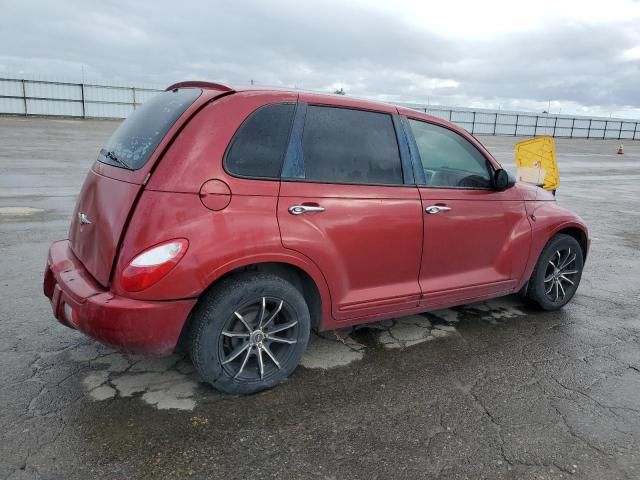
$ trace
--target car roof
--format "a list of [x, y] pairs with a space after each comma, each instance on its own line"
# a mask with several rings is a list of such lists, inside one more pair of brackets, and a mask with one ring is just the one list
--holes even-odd
[[[373, 110], [387, 110], [390, 108], [396, 109], [397, 108], [402, 109], [404, 108], [389, 103], [362, 98], [321, 92], [283, 87], [248, 85], [232, 85], [203, 81], [185, 81], [173, 84], [166, 88], [167, 91], [179, 88], [200, 88], [206, 90], [213, 90], [217, 92], [251, 92], [255, 91], [292, 93], [313, 95], [314, 98], [320, 99], [325, 98], [335, 100], [340, 99], [344, 99], [346, 104], [352, 105], [357, 104], [362, 107]], [[415, 110], [409, 109], [404, 109], [413, 113], [420, 113]]]
[[[413, 118], [425, 120], [431, 123], [444, 126], [461, 134], [468, 137], [468, 132], [451, 122], [441, 118], [433, 116], [415, 109], [384, 102], [356, 97], [299, 89], [283, 87], [251, 85], [229, 85], [227, 84], [196, 80], [194, 81], [185, 81], [173, 84], [166, 88], [167, 91], [179, 88], [200, 88], [204, 90], [208, 90], [217, 95], [221, 94], [237, 92], [277, 92], [303, 94], [313, 96], [314, 100], [322, 101], [322, 99], [326, 99], [333, 103], [343, 103], [347, 107], [387, 112], [391, 109], [396, 110], [401, 115]], [[336, 102], [336, 100], [343, 100], [343, 102]], [[476, 139], [473, 143], [479, 143]]]

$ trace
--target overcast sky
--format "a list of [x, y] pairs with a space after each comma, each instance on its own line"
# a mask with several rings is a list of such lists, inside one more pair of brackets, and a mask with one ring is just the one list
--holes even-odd
[[240, 84], [255, 83], [327, 91], [342, 87], [348, 94], [388, 100], [462, 106], [543, 111], [551, 100], [551, 112], [591, 114], [640, 118], [640, 0], [576, 1], [572, 0], [427, 2], [417, 0], [323, 1], [239, 1], [124, 1], [0, 0], [0, 72], [32, 74], [79, 80], [83, 72], [86, 80], [104, 80], [161, 85], [184, 79], [203, 79]]

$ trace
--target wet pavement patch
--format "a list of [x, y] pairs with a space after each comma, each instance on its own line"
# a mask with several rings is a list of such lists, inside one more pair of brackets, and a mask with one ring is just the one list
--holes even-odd
[[157, 359], [119, 353], [97, 344], [87, 343], [76, 349], [70, 349], [67, 353], [72, 361], [89, 364], [92, 370], [85, 376], [82, 382], [92, 400], [101, 401], [122, 398], [139, 397], [142, 401], [159, 409], [193, 410], [196, 404], [193, 397], [198, 384], [198, 379], [191, 363], [186, 357], [178, 355]]
[[10, 206], [8, 207], [0, 207], [0, 217], [25, 217], [34, 215], [40, 213], [44, 212], [44, 209], [35, 208], [31, 207], [15, 206]]

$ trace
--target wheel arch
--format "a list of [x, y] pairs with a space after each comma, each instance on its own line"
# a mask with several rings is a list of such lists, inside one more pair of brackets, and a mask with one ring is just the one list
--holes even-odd
[[588, 234], [584, 228], [576, 224], [571, 225], [562, 226], [555, 230], [549, 237], [547, 244], [556, 234], [564, 234], [573, 237], [577, 241], [580, 246], [582, 250], [583, 256], [583, 261], [586, 261], [587, 256], [589, 248], [589, 241]]
[[540, 255], [544, 248], [553, 237], [558, 234], [565, 234], [574, 238], [580, 244], [583, 254], [583, 261], [586, 261], [587, 254], [589, 249], [590, 240], [586, 226], [578, 220], [573, 219], [570, 221], [566, 221], [553, 225], [547, 225], [533, 232], [533, 240], [527, 265], [514, 291], [518, 291], [523, 288], [526, 290], [528, 282]]
[[[208, 286], [200, 293], [198, 300], [223, 280], [232, 276], [248, 272], [262, 272], [274, 274], [292, 283], [302, 294], [309, 308], [312, 328], [322, 329], [329, 319], [331, 310], [331, 299], [328, 287], [325, 279], [321, 272], [312, 264], [308, 264], [294, 256], [259, 256], [236, 261], [219, 268], [208, 277], [206, 282]], [[178, 345], [181, 349], [185, 347], [192, 321], [192, 315], [189, 315], [182, 329]]]
[[281, 262], [258, 262], [240, 266], [228, 271], [213, 281], [203, 294], [223, 280], [231, 276], [247, 272], [260, 272], [273, 274], [286, 280], [297, 288], [302, 294], [309, 308], [311, 320], [311, 325], [314, 329], [319, 327], [322, 319], [322, 297], [318, 287], [310, 274], [303, 269], [291, 263]]

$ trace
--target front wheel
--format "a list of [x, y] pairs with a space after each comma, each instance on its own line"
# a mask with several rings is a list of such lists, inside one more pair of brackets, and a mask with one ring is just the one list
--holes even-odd
[[204, 297], [194, 312], [190, 342], [190, 355], [196, 369], [203, 379], [222, 392], [233, 394], [248, 394], [270, 388], [286, 378], [296, 368], [307, 346], [310, 329], [310, 318], [309, 311], [303, 296], [293, 285], [275, 275], [259, 273], [255, 274], [241, 274], [224, 280]]
[[529, 282], [527, 296], [545, 310], [556, 310], [564, 306], [572, 299], [580, 283], [584, 262], [582, 249], [577, 240], [566, 234], [556, 234], [547, 244], [540, 255]]

